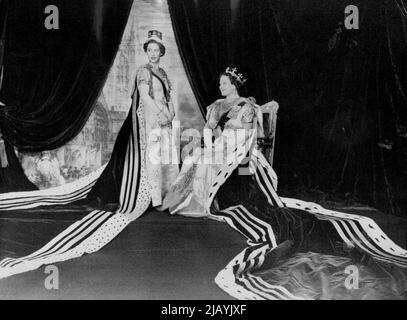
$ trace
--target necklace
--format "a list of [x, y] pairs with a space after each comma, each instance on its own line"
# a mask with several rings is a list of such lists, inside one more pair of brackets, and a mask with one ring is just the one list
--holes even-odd
[[238, 96], [234, 98], [230, 101], [227, 101], [227, 98], [223, 100], [224, 103], [228, 105], [233, 104], [241, 98], [242, 97]]
[[229, 102], [224, 99], [221, 103], [220, 117], [221, 116], [226, 113], [230, 111], [235, 104], [241, 97], [239, 96], [233, 100]]

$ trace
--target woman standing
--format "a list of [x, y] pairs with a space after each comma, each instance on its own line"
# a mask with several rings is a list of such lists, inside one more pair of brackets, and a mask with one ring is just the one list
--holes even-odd
[[159, 207], [171, 184], [179, 173], [177, 149], [172, 134], [172, 120], [176, 117], [171, 97], [171, 83], [166, 72], [160, 66], [161, 57], [165, 55], [166, 49], [162, 41], [162, 33], [156, 30], [148, 31], [148, 37], [143, 47], [149, 62], [140, 66], [136, 73], [135, 88], [132, 98], [132, 107], [116, 141], [112, 155], [108, 165], [87, 198], [95, 199], [104, 207], [109, 209], [119, 206], [123, 208], [124, 198], [134, 205], [124, 206], [126, 212], [129, 212], [136, 217], [143, 213], [151, 201], [153, 207]]
[[148, 39], [144, 44], [143, 48], [147, 55], [149, 62], [138, 69], [136, 80], [137, 89], [141, 100], [138, 106], [144, 113], [146, 138], [146, 163], [151, 191], [152, 205], [156, 207], [161, 205], [162, 199], [169, 187], [169, 185], [176, 177], [178, 173], [178, 161], [173, 162], [173, 154], [177, 152], [171, 137], [171, 123], [175, 116], [174, 108], [171, 97], [171, 83], [166, 73], [159, 65], [161, 57], [165, 55], [166, 49], [162, 42], [162, 34], [158, 31], [154, 30], [148, 32]]
[[11, 275], [36, 269], [43, 265], [67, 260], [98, 251], [113, 239], [131, 222], [138, 218], [147, 210], [151, 203], [155, 206], [160, 206], [169, 184], [173, 181], [179, 172], [177, 154], [171, 135], [171, 122], [175, 115], [170, 95], [171, 85], [166, 73], [159, 65], [160, 59], [165, 53], [161, 31], [150, 31], [144, 46], [149, 62], [139, 68], [135, 81], [135, 88], [132, 98], [132, 106], [118, 134], [110, 160], [99, 177], [99, 173], [91, 175], [62, 188], [58, 188], [13, 194], [0, 200], [0, 210], [10, 209], [15, 210], [23, 208], [71, 203], [77, 201], [85, 201], [91, 211], [84, 217], [67, 228], [43, 247], [32, 254], [21, 258], [6, 258], [0, 261], [0, 279]]

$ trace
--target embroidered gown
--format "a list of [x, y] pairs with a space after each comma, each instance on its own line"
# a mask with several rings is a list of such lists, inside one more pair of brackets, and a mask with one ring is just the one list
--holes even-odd
[[[109, 163], [87, 197], [89, 199], [99, 199], [103, 203], [114, 203], [121, 205], [124, 186], [122, 181], [124, 175], [129, 174], [135, 175], [127, 180], [127, 188], [131, 188], [137, 181], [137, 187], [143, 181], [139, 193], [143, 195], [140, 201], [134, 198], [133, 202], [142, 202], [134, 216], [142, 214], [147, 202], [151, 201], [154, 207], [162, 205], [162, 200], [179, 172], [179, 157], [175, 141], [172, 136], [171, 125], [160, 126], [156, 113], [142, 103], [138, 88], [142, 83], [149, 86], [149, 95], [160, 109], [168, 109], [171, 102], [171, 83], [165, 71], [159, 67], [159, 73], [154, 72], [151, 65], [147, 64], [140, 67], [136, 73], [135, 88], [132, 99], [132, 107], [118, 135]], [[140, 158], [140, 162], [127, 164], [131, 167], [136, 166], [141, 173], [134, 173], [125, 170], [125, 160], [134, 157], [129, 154], [129, 147], [134, 148], [134, 155]], [[135, 198], [142, 196], [134, 194], [135, 190], [131, 189], [126, 193], [132, 193], [127, 196]], [[129, 136], [131, 144], [129, 145]]]
[[[147, 107], [140, 100], [139, 107], [144, 113], [146, 138], [146, 163], [151, 191], [152, 203], [154, 207], [161, 205], [163, 197], [166, 193], [177, 176], [179, 171], [178, 166], [178, 156], [175, 141], [172, 136], [171, 125], [160, 126], [157, 115], [154, 111]], [[171, 85], [166, 72], [161, 68], [159, 68], [159, 74], [152, 70], [151, 66], [148, 64], [140, 67], [137, 73], [137, 88], [142, 84], [149, 85], [149, 94], [160, 110], [169, 109], [169, 104], [172, 103], [170, 95]]]
[[210, 215], [204, 206], [209, 196], [209, 189], [222, 165], [228, 160], [228, 155], [239, 145], [243, 143], [246, 138], [244, 129], [239, 136], [237, 133], [239, 129], [243, 129], [243, 125], [250, 125], [252, 129], [257, 131], [259, 112], [255, 105], [245, 98], [240, 98], [232, 103], [228, 104], [225, 99], [218, 100], [208, 107], [207, 112], [205, 129], [214, 130], [214, 137], [206, 137], [206, 147], [201, 150], [199, 140], [195, 145], [193, 153], [184, 159], [181, 171], [170, 191], [165, 198], [163, 204], [163, 208], [168, 208], [171, 214], [179, 214], [194, 217], [203, 217], [216, 218]]

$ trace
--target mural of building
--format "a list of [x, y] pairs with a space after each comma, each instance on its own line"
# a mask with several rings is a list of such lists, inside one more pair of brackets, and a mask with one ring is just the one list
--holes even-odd
[[[103, 95], [101, 95], [98, 100], [93, 111], [84, 127], [76, 137], [64, 146], [55, 150], [32, 154], [19, 153], [19, 157], [26, 174], [32, 182], [36, 183], [41, 188], [54, 187], [74, 180], [86, 175], [98, 168], [109, 159], [117, 132], [114, 132], [110, 113]], [[115, 111], [112, 116], [115, 117]]]

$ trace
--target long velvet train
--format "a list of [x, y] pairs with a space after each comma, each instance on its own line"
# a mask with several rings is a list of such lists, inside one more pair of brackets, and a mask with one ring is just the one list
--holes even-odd
[[[326, 252], [335, 252], [342, 244], [362, 250], [378, 260], [405, 268], [407, 264], [407, 252], [390, 240], [372, 219], [357, 215], [352, 215], [325, 209], [318, 205], [295, 199], [281, 198], [276, 193], [277, 177], [261, 153], [254, 147], [256, 135], [252, 135], [248, 142], [237, 147], [219, 171], [209, 193], [206, 209], [214, 219], [224, 221], [248, 239], [248, 247], [232, 260], [217, 276], [215, 281], [221, 288], [234, 297], [240, 299], [299, 299], [282, 286], [276, 286], [266, 282], [254, 272], [266, 264], [268, 259], [276, 253], [281, 243], [291, 242], [295, 249], [311, 247], [315, 245]], [[127, 225], [146, 211], [150, 203], [150, 197], [145, 165], [145, 137], [143, 133], [144, 123], [142, 105], [130, 111], [124, 131], [117, 143], [123, 143], [122, 139], [126, 139], [125, 148], [121, 145], [121, 152], [125, 151], [124, 160], [119, 165], [122, 169], [118, 196], [120, 205], [117, 211], [94, 210], [85, 217], [72, 225], [36, 252], [21, 258], [5, 258], [0, 263], [0, 278], [36, 269], [43, 265], [67, 260], [98, 251], [117, 236]], [[0, 201], [0, 210], [19, 210], [33, 206], [63, 204], [84, 198], [98, 182], [99, 173], [95, 173], [87, 179], [65, 187], [48, 190], [8, 194], [3, 194]], [[247, 159], [247, 154], [249, 158], [248, 166], [250, 174], [240, 175], [239, 171]], [[115, 166], [109, 163], [101, 177], [109, 175]], [[240, 183], [240, 194], [236, 194], [236, 183]], [[99, 189], [103, 186], [99, 177]]]
[[327, 254], [343, 255], [346, 248], [353, 248], [361, 252], [366, 253], [376, 260], [403, 268], [407, 268], [407, 252], [392, 241], [371, 218], [326, 209], [317, 204], [289, 198], [281, 198], [276, 194], [277, 181], [275, 173], [262, 154], [254, 148], [248, 153], [251, 175], [240, 175], [238, 171], [246, 154], [235, 150], [238, 161], [234, 163], [226, 163], [217, 174], [217, 178], [211, 187], [210, 196], [207, 203], [208, 209], [217, 220], [222, 219], [248, 239], [249, 246], [233, 259], [217, 276], [215, 280], [220, 287], [234, 297], [240, 299], [300, 299], [291, 293], [283, 286], [272, 285], [255, 274], [256, 270], [260, 269], [267, 260], [273, 259], [278, 261], [279, 252], [275, 253], [281, 243], [291, 242], [291, 252], [299, 250], [304, 251], [314, 250]]
[[[98, 196], [103, 197], [104, 193], [111, 192], [108, 201], [118, 202], [120, 207], [114, 212], [103, 210], [95, 210], [68, 228], [36, 252], [22, 258], [6, 258], [0, 261], [0, 278], [36, 269], [43, 265], [67, 260], [97, 251], [114, 239], [131, 221], [137, 218], [146, 211], [150, 203], [150, 197], [146, 172], [145, 160], [145, 143], [143, 107], [139, 100], [136, 92], [132, 107], [118, 136], [111, 160], [106, 166], [85, 178], [71, 184], [51, 189], [28, 192], [2, 194], [0, 200], [0, 210], [19, 210], [41, 206], [60, 205], [77, 201], [87, 197], [91, 200]], [[106, 183], [106, 191], [101, 187], [102, 181]]]

